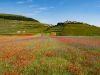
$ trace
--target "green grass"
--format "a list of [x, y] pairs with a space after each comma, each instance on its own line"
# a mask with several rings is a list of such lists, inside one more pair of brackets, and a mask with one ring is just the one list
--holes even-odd
[[[60, 24], [59, 22], [58, 24], [54, 26], [50, 26], [47, 24], [40, 23], [40, 22], [34, 19], [19, 15], [9, 14], [0, 14], [0, 35], [15, 35], [28, 34], [32, 34], [34, 35], [40, 33], [47, 36], [52, 35], [53, 35], [54, 32], [57, 36], [100, 36], [100, 27], [97, 27], [92, 25], [81, 23], [73, 23], [69, 24], [71, 23], [66, 24], [62, 23]], [[48, 34], [49, 33], [51, 34]]]
[[48, 29], [46, 32], [52, 33], [50, 32], [55, 32], [58, 34], [56, 35], [63, 36], [100, 36], [100, 27], [93, 26], [86, 24], [67, 24], [63, 25], [57, 25]]
[[24, 21], [10, 20], [4, 19], [0, 19], [0, 35], [13, 35], [26, 34], [35, 34], [43, 32], [45, 30], [47, 30], [45, 29], [49, 26], [44, 26], [46, 25], [39, 22], [28, 21]]

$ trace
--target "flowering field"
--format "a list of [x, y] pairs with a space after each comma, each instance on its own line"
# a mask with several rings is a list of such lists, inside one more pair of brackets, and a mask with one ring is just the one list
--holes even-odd
[[30, 36], [0, 36], [0, 75], [100, 75], [100, 37], [74, 37], [56, 36], [45, 37], [43, 36], [38, 37]]

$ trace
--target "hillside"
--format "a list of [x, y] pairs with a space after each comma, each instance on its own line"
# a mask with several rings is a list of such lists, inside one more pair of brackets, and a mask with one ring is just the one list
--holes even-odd
[[0, 35], [13, 35], [28, 34], [35, 34], [43, 32], [45, 30], [47, 30], [45, 29], [49, 26], [44, 24], [43, 24], [38, 21], [34, 19], [19, 15], [9, 14], [0, 14]]
[[58, 24], [54, 26], [50, 26], [49, 24], [45, 24], [41, 23], [38, 21], [32, 18], [27, 18], [29, 17], [19, 15], [11, 14], [0, 14], [0, 35], [24, 35], [28, 34], [28, 35], [32, 34], [33, 35], [39, 33], [45, 33], [42, 35], [50, 35], [65, 36], [100, 36], [100, 27], [95, 27], [97, 26], [87, 24], [82, 22], [71, 21], [67, 21], [59, 23]]
[[73, 23], [59, 23], [55, 26], [50, 27], [44, 32], [50, 33], [54, 32], [57, 34], [55, 35], [64, 36], [100, 36], [100, 27], [98, 27], [84, 23], [77, 22], [75, 23], [71, 22]]
[[12, 20], [25, 21], [31, 21], [38, 22], [38, 21], [32, 18], [29, 18], [25, 16], [12, 14], [0, 14], [0, 18], [5, 19]]

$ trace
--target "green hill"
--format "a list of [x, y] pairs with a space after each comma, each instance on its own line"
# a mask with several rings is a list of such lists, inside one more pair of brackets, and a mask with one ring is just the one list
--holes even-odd
[[28, 34], [35, 34], [40, 33], [47, 29], [48, 27], [48, 25], [41, 23], [38, 21], [34, 19], [19, 15], [9, 14], [0, 14], [0, 35], [13, 35]]
[[54, 26], [50, 26], [47, 24], [40, 23], [40, 22], [32, 18], [27, 18], [29, 17], [19, 15], [11, 14], [0, 14], [0, 35], [17, 35], [30, 34], [35, 35], [33, 34], [42, 33], [48, 33], [46, 34], [41, 34], [44, 35], [49, 35], [51, 34], [59, 36], [100, 36], [100, 27], [98, 27], [84, 23], [80, 22], [72, 21], [67, 21], [60, 23], [58, 23], [58, 24]]
[[55, 35], [64, 36], [100, 36], [100, 27], [98, 27], [84, 23], [76, 22], [78, 23], [59, 23], [55, 26], [50, 27], [44, 32], [50, 33], [54, 32], [57, 34]]
[[30, 18], [29, 18], [25, 16], [12, 14], [0, 14], [0, 18], [11, 20], [12, 20], [25, 21], [30, 21], [39, 22], [37, 20]]

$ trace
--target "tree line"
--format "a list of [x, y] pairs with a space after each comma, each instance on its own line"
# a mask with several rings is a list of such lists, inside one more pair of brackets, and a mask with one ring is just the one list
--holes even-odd
[[32, 18], [30, 18], [23, 16], [16, 15], [12, 15], [0, 14], [0, 18], [6, 19], [13, 20], [26, 21], [33, 21], [38, 22], [38, 21]]

